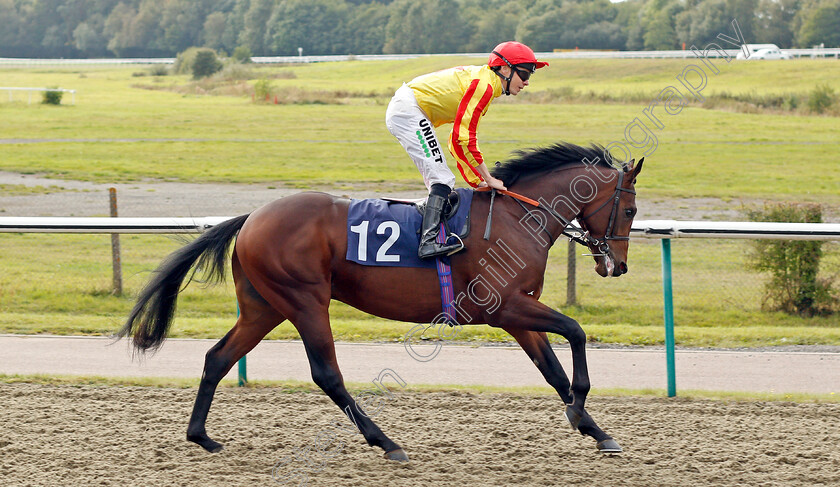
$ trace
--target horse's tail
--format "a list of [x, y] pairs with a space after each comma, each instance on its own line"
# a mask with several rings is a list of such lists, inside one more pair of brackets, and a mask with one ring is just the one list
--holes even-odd
[[[197, 262], [196, 270], [202, 270], [208, 282], [220, 282], [224, 280], [225, 265], [230, 244], [249, 216], [245, 214], [225, 221], [213, 227], [193, 241], [168, 256], [156, 270], [154, 275], [139, 294], [137, 301], [126, 322], [116, 335], [118, 339], [129, 335], [133, 336], [134, 347], [141, 352], [158, 349], [166, 337], [174, 316], [178, 294], [186, 285], [182, 287], [182, 283]], [[190, 283], [196, 275], [194, 270], [186, 284]]]

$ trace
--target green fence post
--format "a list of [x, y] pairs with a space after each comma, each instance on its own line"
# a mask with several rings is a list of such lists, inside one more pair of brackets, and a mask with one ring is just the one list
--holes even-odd
[[[247, 381], [247, 354], [238, 361], [238, 386], [242, 387], [246, 385]], [[237, 319], [240, 313], [239, 307], [237, 301]]]
[[670, 239], [662, 239], [662, 265], [663, 287], [664, 311], [665, 337], [667, 372], [668, 397], [676, 397], [675, 360], [675, 349], [672, 284], [671, 257]]
[[243, 386], [247, 383], [247, 354], [238, 361], [238, 384], [240, 387]]

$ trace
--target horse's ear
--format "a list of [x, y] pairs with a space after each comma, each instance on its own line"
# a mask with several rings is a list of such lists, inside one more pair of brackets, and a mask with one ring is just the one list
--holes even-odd
[[633, 159], [632, 159], [628, 162], [622, 164], [622, 171], [625, 173], [629, 172], [632, 169], [635, 162], [635, 158]]
[[635, 179], [638, 174], [640, 173], [643, 163], [645, 159], [646, 158], [642, 157], [633, 169], [632, 176]]

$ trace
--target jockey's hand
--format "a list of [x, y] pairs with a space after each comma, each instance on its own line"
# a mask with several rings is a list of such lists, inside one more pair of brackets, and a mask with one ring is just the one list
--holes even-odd
[[507, 190], [502, 181], [498, 179], [491, 176], [480, 183], [479, 182], [479, 187], [485, 187], [489, 186], [491, 188], [499, 190]]

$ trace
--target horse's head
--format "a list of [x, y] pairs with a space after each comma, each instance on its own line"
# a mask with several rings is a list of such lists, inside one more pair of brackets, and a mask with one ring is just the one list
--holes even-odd
[[[550, 235], [552, 243], [563, 234], [589, 247], [596, 262], [595, 271], [602, 276], [619, 276], [627, 272], [627, 258], [630, 229], [636, 212], [634, 183], [643, 163], [643, 159], [636, 164], [634, 159], [618, 168], [611, 154], [602, 146], [583, 147], [568, 143], [560, 143], [547, 147], [517, 152], [517, 157], [495, 168], [492, 173], [514, 191], [541, 201], [538, 207], [553, 216], [557, 225], [549, 230], [553, 223], [548, 216], [528, 215], [519, 222], [545, 248], [544, 233]], [[581, 236], [572, 235], [566, 231], [575, 219], [581, 225]]]
[[635, 180], [641, 169], [644, 161], [644, 157], [635, 165], [633, 159], [617, 171], [617, 176], [599, 186], [599, 194], [582, 208], [578, 221], [586, 234], [585, 240], [596, 262], [595, 271], [602, 277], [618, 277], [628, 271], [627, 259], [631, 226], [636, 213], [635, 196]]

